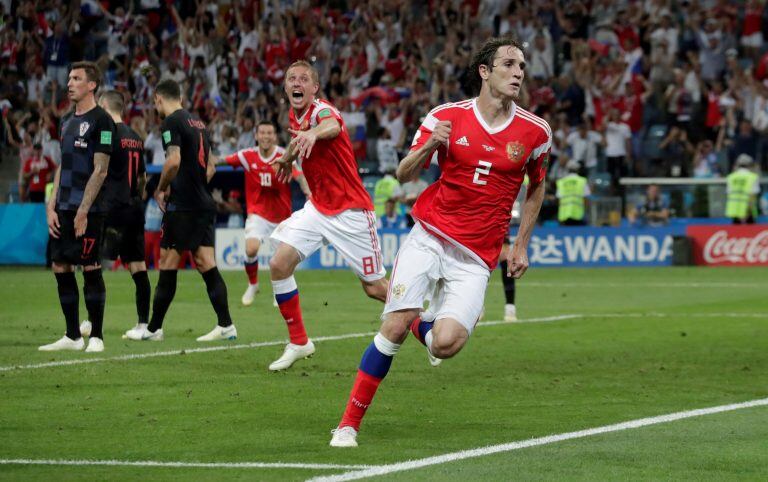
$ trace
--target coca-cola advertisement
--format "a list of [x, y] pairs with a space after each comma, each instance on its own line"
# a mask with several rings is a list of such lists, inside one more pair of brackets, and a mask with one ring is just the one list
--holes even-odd
[[768, 225], [722, 225], [718, 226], [709, 225], [705, 226], [688, 226], [687, 235], [693, 240], [693, 252], [695, 264], [700, 265], [725, 266], [768, 266]]

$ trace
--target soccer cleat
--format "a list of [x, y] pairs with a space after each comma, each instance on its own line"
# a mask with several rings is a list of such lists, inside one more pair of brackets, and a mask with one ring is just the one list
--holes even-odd
[[128, 333], [134, 331], [141, 331], [146, 330], [146, 329], [148, 325], [147, 323], [137, 323], [134, 327], [128, 330], [122, 335], [122, 339], [129, 339]]
[[56, 351], [67, 350], [80, 351], [85, 347], [85, 343], [82, 337], [75, 340], [70, 339], [65, 335], [60, 339], [53, 343], [41, 346], [37, 349], [40, 351]]
[[279, 305], [277, 301], [276, 297], [273, 296], [273, 306], [275, 307], [279, 307]]
[[428, 309], [425, 310], [419, 313], [419, 318], [423, 321], [428, 323], [433, 322], [435, 321], [436, 317], [436, 313], [435, 313], [428, 308]]
[[218, 325], [211, 331], [205, 335], [201, 336], [196, 339], [198, 342], [202, 342], [224, 340], [235, 340], [237, 337], [237, 331], [234, 324], [227, 327], [222, 327]]
[[243, 295], [241, 301], [244, 306], [250, 306], [253, 302], [255, 294], [259, 292], [259, 284], [258, 283], [254, 284], [250, 284]]
[[504, 316], [504, 321], [507, 322], [514, 322], [518, 321], [516, 314], [516, 308], [514, 304], [507, 304], [505, 305]]
[[332, 435], [332, 439], [330, 442], [330, 446], [339, 448], [356, 447], [358, 446], [356, 439], [358, 432], [357, 430], [350, 426], [343, 426], [335, 429], [331, 431]]
[[164, 337], [162, 328], [153, 333], [148, 330], [146, 325], [140, 324], [136, 327], [127, 331], [125, 334], [126, 338], [135, 341], [163, 341]]
[[104, 345], [103, 340], [97, 337], [91, 337], [85, 350], [85, 352], [104, 352]]
[[92, 323], [88, 320], [83, 320], [81, 324], [79, 329], [82, 337], [89, 337], [91, 333], [92, 329]]
[[287, 344], [283, 354], [281, 357], [269, 365], [269, 371], [278, 371], [286, 369], [293, 365], [297, 361], [301, 359], [310, 357], [315, 351], [315, 347], [312, 341], [308, 340], [307, 344], [303, 345], [297, 345], [290, 343]]
[[431, 366], [435, 367], [439, 366], [442, 362], [443, 360], [434, 356], [429, 349], [429, 347], [426, 347], [427, 355], [428, 355], [428, 359], [431, 365]]

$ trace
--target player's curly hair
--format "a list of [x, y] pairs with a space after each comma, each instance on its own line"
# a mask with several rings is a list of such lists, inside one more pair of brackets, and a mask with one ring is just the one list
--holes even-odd
[[479, 66], [486, 65], [489, 70], [493, 70], [493, 61], [499, 48], [506, 46], [512, 46], [518, 48], [525, 54], [524, 46], [517, 39], [511, 36], [505, 36], [501, 37], [490, 37], [478, 50], [474, 52], [470, 63], [467, 90], [469, 92], [479, 93], [482, 83], [482, 79], [479, 72]]

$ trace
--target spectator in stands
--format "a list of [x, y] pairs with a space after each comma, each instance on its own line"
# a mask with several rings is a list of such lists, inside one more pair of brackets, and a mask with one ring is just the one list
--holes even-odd
[[415, 223], [411, 215], [412, 208], [418, 197], [429, 185], [423, 178], [419, 178], [419, 179], [401, 184], [403, 203], [404, 204], [409, 227], [413, 226]]
[[706, 140], [700, 141], [696, 148], [693, 161], [693, 177], [698, 178], [705, 178], [720, 177], [721, 175], [720, 167], [717, 154], [714, 150], [713, 142], [707, 138]]
[[631, 131], [628, 125], [620, 121], [618, 109], [611, 109], [605, 121], [604, 127], [605, 147], [605, 153], [607, 164], [607, 170], [611, 177], [611, 183], [614, 194], [619, 194], [619, 179], [627, 175], [630, 171], [630, 166], [632, 166], [632, 147], [631, 143], [632, 135]]
[[22, 180], [25, 186], [26, 200], [33, 203], [43, 203], [45, 200], [45, 192], [47, 183], [51, 181], [57, 166], [50, 157], [43, 155], [41, 144], [35, 144], [33, 150], [32, 155], [28, 157], [24, 163], [22, 171]]
[[396, 208], [396, 203], [395, 199], [388, 199], [384, 205], [384, 213], [380, 216], [378, 216], [377, 228], [392, 229], [406, 229], [408, 226], [408, 222], [406, 216], [398, 212]]
[[597, 172], [598, 154], [599, 147], [605, 145], [605, 140], [603, 135], [596, 131], [590, 129], [586, 121], [581, 121], [578, 126], [577, 129], [569, 134], [566, 140], [570, 153], [570, 159], [581, 164], [582, 168], [582, 172], [586, 172], [589, 179], [593, 178]]
[[400, 159], [395, 142], [393, 141], [389, 131], [386, 127], [379, 127], [379, 136], [376, 145], [378, 161], [378, 169], [380, 173], [394, 172], [397, 168]]
[[693, 144], [689, 141], [687, 132], [683, 129], [674, 125], [659, 146], [662, 152], [663, 156], [661, 163], [655, 166], [656, 170], [652, 174], [658, 177], [667, 177], [665, 176], [680, 177], [688, 174], [691, 158], [695, 151]]
[[652, 184], [647, 187], [645, 200], [636, 206], [627, 213], [630, 222], [642, 226], [648, 226], [652, 227], [663, 226], [667, 224], [670, 216], [668, 203], [662, 196], [658, 185]]

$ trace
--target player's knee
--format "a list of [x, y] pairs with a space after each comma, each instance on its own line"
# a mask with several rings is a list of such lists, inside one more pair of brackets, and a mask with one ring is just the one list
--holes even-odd
[[285, 263], [280, 257], [273, 256], [269, 262], [270, 272], [273, 279], [279, 280], [287, 278], [292, 275], [292, 274], [287, 263]]
[[410, 323], [418, 314], [418, 312], [396, 312], [392, 313], [389, 313], [382, 324], [380, 331], [383, 336], [394, 343], [401, 343], [406, 339], [409, 332]]
[[387, 292], [387, 282], [385, 278], [372, 282], [363, 282], [363, 287], [364, 291], [368, 297], [384, 302], [386, 300]]
[[439, 358], [444, 359], [450, 358], [456, 355], [460, 351], [464, 344], [464, 340], [449, 335], [437, 333], [433, 335], [432, 345], [431, 345], [430, 349], [433, 355]]

